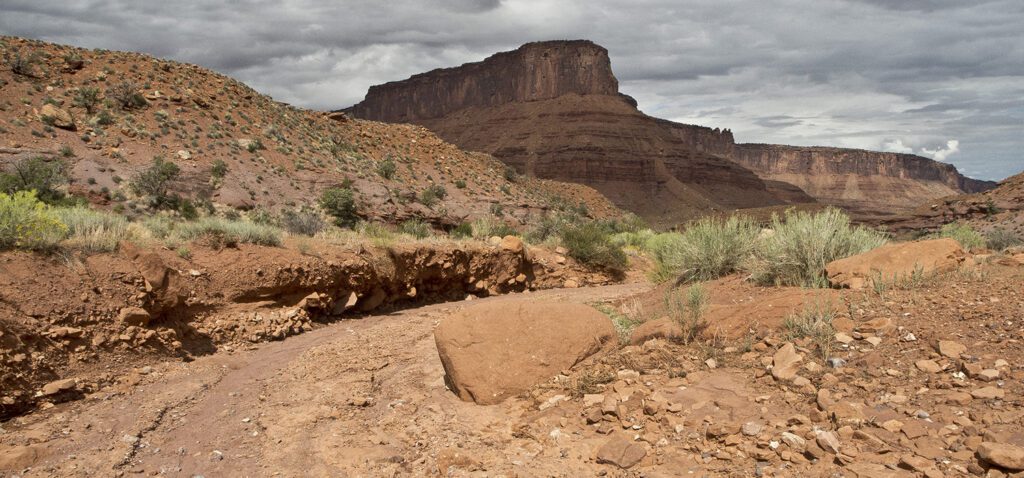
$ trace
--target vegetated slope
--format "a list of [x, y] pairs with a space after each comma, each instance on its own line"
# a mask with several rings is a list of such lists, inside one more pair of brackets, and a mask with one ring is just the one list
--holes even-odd
[[[464, 152], [420, 127], [351, 120], [344, 115], [299, 109], [273, 100], [237, 81], [198, 66], [157, 59], [142, 54], [83, 49], [9, 37], [0, 37], [0, 49], [6, 62], [0, 72], [0, 169], [18, 159], [41, 154], [54, 158], [62, 151], [71, 173], [72, 191], [89, 196], [94, 203], [116, 206], [119, 202], [130, 213], [136, 205], [127, 181], [157, 155], [176, 162], [183, 172], [173, 192], [226, 207], [280, 209], [315, 202], [322, 190], [351, 180], [361, 215], [370, 220], [394, 222], [417, 216], [438, 225], [452, 225], [468, 219], [495, 213], [520, 223], [550, 207], [552, 203], [577, 205], [582, 200], [596, 216], [615, 214], [616, 210], [598, 194], [580, 185], [555, 184], [510, 176], [504, 165], [485, 154]], [[416, 200], [429, 185], [440, 185], [447, 193], [434, 205]], [[223, 161], [224, 174], [215, 173], [213, 166]]]
[[760, 144], [738, 144], [733, 147], [729, 157], [752, 170], [764, 179], [781, 181], [795, 185], [822, 202], [842, 206], [853, 211], [864, 213], [887, 214], [910, 210], [924, 201], [955, 194], [980, 192], [994, 187], [994, 182], [977, 180], [963, 176], [953, 166], [916, 155], [829, 147], [808, 147]]
[[854, 211], [891, 213], [909, 209], [925, 200], [963, 192], [977, 192], [993, 185], [963, 177], [952, 166], [917, 156], [837, 148], [736, 144], [731, 131], [690, 125], [650, 117], [637, 110], [635, 100], [620, 93], [605, 49], [588, 41], [553, 41], [527, 44], [514, 51], [496, 54], [480, 62], [416, 75], [408, 79], [371, 87], [364, 101], [345, 110], [356, 116], [390, 122], [423, 124], [446, 139], [468, 149], [490, 152], [524, 173], [593, 185], [620, 205], [657, 221], [666, 222], [709, 210], [819, 202], [841, 206]]
[[[620, 206], [638, 213], [655, 223], [669, 224], [712, 210], [783, 204], [799, 194], [789, 194], [786, 200], [772, 194], [767, 185], [752, 172], [724, 158], [693, 147], [667, 123], [640, 113], [634, 100], [620, 93], [605, 49], [588, 41], [556, 41], [527, 44], [512, 52], [499, 53], [483, 61], [417, 75], [409, 79], [372, 87], [364, 101], [344, 111], [357, 117], [390, 122], [406, 122], [425, 125], [440, 136], [467, 149], [488, 152], [530, 176], [577, 182], [593, 186]], [[805, 194], [796, 201], [812, 201]]]
[[878, 221], [895, 232], [912, 233], [936, 229], [945, 224], [956, 222], [965, 222], [984, 232], [1001, 229], [1024, 239], [1024, 172], [1001, 181], [994, 189], [978, 193], [948, 196], [921, 204], [910, 213]]

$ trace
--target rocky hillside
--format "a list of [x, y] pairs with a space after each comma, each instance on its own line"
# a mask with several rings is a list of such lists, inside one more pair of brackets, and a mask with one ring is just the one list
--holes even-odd
[[[371, 88], [364, 101], [344, 111], [356, 117], [389, 122], [407, 122], [425, 126], [446, 140], [470, 150], [489, 152], [526, 175], [588, 184], [603, 193], [617, 205], [636, 212], [657, 223], [670, 223], [707, 211], [787, 203], [751, 171], [720, 156], [694, 148], [695, 140], [681, 135], [670, 123], [642, 114], [630, 97], [620, 94], [606, 49], [587, 41], [556, 41], [527, 44], [512, 52], [499, 53], [483, 61], [435, 71]], [[809, 199], [790, 188], [786, 199], [805, 202]]]
[[878, 223], [898, 233], [919, 234], [923, 231], [933, 230], [951, 222], [965, 222], [984, 232], [989, 233], [995, 230], [1003, 230], [1024, 239], [1024, 172], [1000, 181], [995, 188], [978, 193], [948, 196], [927, 202], [907, 213], [898, 216], [878, 219]]
[[488, 152], [528, 175], [584, 183], [597, 188], [619, 205], [662, 223], [709, 210], [815, 202], [838, 205], [859, 212], [890, 213], [907, 210], [922, 202], [944, 196], [987, 189], [993, 184], [962, 177], [953, 166], [917, 156], [835, 148], [736, 144], [731, 131], [677, 123], [643, 115], [632, 98], [620, 93], [605, 49], [588, 41], [556, 41], [527, 44], [514, 51], [499, 53], [477, 63], [433, 71], [371, 88], [364, 101], [345, 110], [358, 117], [389, 122], [405, 122], [424, 125], [444, 138], [467, 149]]
[[[61, 159], [69, 166], [72, 192], [89, 197], [93, 203], [132, 212], [141, 203], [128, 186], [133, 176], [159, 156], [176, 163], [182, 172], [172, 191], [218, 208], [279, 210], [314, 203], [324, 188], [350, 182], [356, 195], [359, 214], [369, 220], [396, 222], [415, 217], [443, 226], [496, 213], [509, 222], [524, 223], [556, 204], [586, 204], [592, 214], [616, 214], [616, 210], [596, 192], [585, 187], [509, 176], [504, 165], [485, 154], [469, 153], [447, 143], [422, 127], [351, 120], [345, 115], [305, 110], [275, 101], [234, 80], [201, 67], [131, 53], [82, 49], [10, 37], [0, 37], [0, 53], [5, 60], [0, 72], [0, 169], [8, 169], [18, 160], [39, 155]], [[417, 200], [427, 188], [438, 186], [445, 190], [437, 202]]]
[[[953, 166], [916, 155], [829, 147], [806, 147], [760, 144], [738, 144], [733, 147], [729, 157], [755, 172], [763, 179], [781, 181], [795, 185], [822, 202], [839, 205], [859, 212], [890, 213], [913, 208], [925, 201], [949, 195], [979, 192], [992, 188], [996, 183], [965, 177]], [[712, 143], [712, 148], [720, 145]]]

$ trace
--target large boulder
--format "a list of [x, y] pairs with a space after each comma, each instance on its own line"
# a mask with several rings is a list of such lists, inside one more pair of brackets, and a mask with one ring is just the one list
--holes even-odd
[[76, 129], [76, 125], [70, 113], [50, 103], [43, 105], [39, 113], [40, 118], [45, 122], [48, 122], [55, 127], [73, 131]]
[[495, 404], [546, 380], [597, 352], [615, 340], [615, 331], [608, 317], [587, 305], [567, 303], [533, 302], [524, 300], [499, 300], [470, 306], [441, 322], [434, 332], [437, 347], [449, 387], [462, 399], [480, 404]]
[[826, 267], [826, 274], [832, 287], [847, 287], [853, 289], [861, 289], [869, 285], [877, 278], [888, 281], [910, 277], [916, 273], [931, 274], [951, 271], [958, 267], [966, 258], [967, 254], [956, 240], [947, 238], [904, 243], [891, 243], [865, 253], [831, 262]]

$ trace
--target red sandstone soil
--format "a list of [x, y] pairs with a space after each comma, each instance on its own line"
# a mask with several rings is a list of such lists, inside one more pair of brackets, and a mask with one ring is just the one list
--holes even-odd
[[[831, 354], [847, 363], [831, 369], [808, 340], [796, 340], [804, 384], [775, 380], [767, 369], [786, 334], [771, 324], [754, 335], [688, 347], [656, 340], [591, 359], [523, 395], [492, 407], [462, 402], [445, 389], [431, 329], [461, 305], [456, 302], [336, 323], [285, 341], [206, 356], [189, 363], [173, 361], [137, 369], [85, 397], [3, 423], [1, 469], [22, 476], [150, 475], [183, 476], [524, 476], [963, 476], [990, 467], [974, 455], [981, 441], [1024, 445], [1021, 400], [1024, 267], [990, 263], [903, 289], [837, 292], [837, 328], [850, 337]], [[481, 299], [497, 301], [560, 301], [628, 303], [630, 295], [646, 301], [658, 294], [639, 284], [546, 291]], [[762, 289], [727, 278], [710, 286], [714, 304], [733, 303], [736, 322], [757, 320], [770, 297], [791, 294], [785, 289]], [[644, 452], [628, 469], [604, 462], [606, 444], [621, 440]], [[835, 433], [840, 454], [822, 451], [816, 432]], [[937, 341], [952, 340], [965, 348], [957, 357], [939, 355]], [[602, 403], [584, 404], [583, 393], [599, 394], [614, 404], [612, 413], [601, 413]], [[924, 371], [920, 360], [933, 360], [936, 370]], [[779, 306], [793, 310], [800, 301], [783, 300]]]

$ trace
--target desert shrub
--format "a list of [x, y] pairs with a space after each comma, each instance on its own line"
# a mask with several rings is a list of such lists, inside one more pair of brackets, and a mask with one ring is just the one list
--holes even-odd
[[34, 191], [18, 191], [12, 194], [0, 193], [0, 251], [13, 248], [31, 250], [47, 250], [55, 248], [67, 233], [67, 228], [54, 211], [46, 204], [38, 199]]
[[822, 359], [826, 360], [830, 357], [835, 341], [835, 329], [832, 323], [837, 314], [831, 302], [814, 301], [808, 304], [799, 312], [790, 315], [784, 321], [783, 326], [789, 340], [808, 338], [815, 344]]
[[886, 243], [886, 238], [882, 233], [859, 226], [855, 227], [850, 225], [849, 217], [837, 209], [829, 208], [816, 213], [787, 211], [783, 220], [774, 215], [771, 222], [772, 232], [759, 239], [754, 250], [755, 259], [752, 264], [752, 280], [763, 284], [786, 285], [810, 287], [827, 287], [827, 281], [824, 276], [825, 265], [835, 260], [866, 252]]
[[618, 218], [607, 221], [613, 233], [635, 233], [650, 229], [644, 220], [634, 213], [627, 213]]
[[273, 214], [265, 208], [257, 207], [248, 212], [246, 215], [252, 223], [266, 225], [276, 225], [277, 223]]
[[1003, 228], [997, 228], [987, 232], [986, 237], [987, 247], [996, 251], [1002, 251], [1010, 247], [1016, 246], [1024, 244], [1024, 238], [1010, 230]]
[[392, 179], [397, 171], [397, 166], [393, 159], [389, 155], [378, 165], [377, 170], [378, 175], [386, 179]]
[[26, 54], [19, 50], [16, 50], [5, 55], [5, 61], [10, 67], [13, 73], [23, 76], [36, 77], [35, 68], [39, 62], [41, 56], [39, 52], [35, 51]]
[[956, 222], [946, 224], [942, 226], [937, 234], [938, 238], [951, 238], [960, 243], [963, 248], [968, 250], [984, 248], [986, 244], [985, 237], [969, 225], [965, 223]]
[[319, 213], [314, 210], [305, 207], [297, 210], [284, 210], [281, 215], [280, 224], [288, 233], [310, 236], [314, 236], [324, 230], [328, 226]]
[[552, 239], [557, 239], [563, 230], [569, 226], [583, 222], [583, 218], [571, 213], [547, 213], [537, 220], [533, 226], [526, 232], [525, 237], [527, 241], [536, 244], [544, 243]]
[[673, 232], [655, 234], [644, 243], [644, 249], [648, 256], [654, 262], [654, 267], [649, 274], [651, 281], [658, 283], [679, 278], [684, 266], [681, 252], [684, 248], [682, 235]]
[[115, 251], [122, 240], [129, 236], [129, 223], [123, 216], [94, 210], [84, 207], [55, 209], [56, 214], [59, 218], [68, 228], [67, 238], [64, 243], [65, 246], [90, 252], [110, 252]]
[[442, 186], [437, 184], [432, 184], [422, 191], [419, 196], [419, 202], [427, 207], [431, 207], [439, 201], [444, 199], [447, 193], [446, 189]]
[[141, 222], [144, 229], [148, 230], [153, 237], [159, 239], [163, 239], [168, 238], [175, 229], [176, 223], [172, 218], [164, 215], [153, 215], [146, 218]]
[[194, 220], [198, 218], [199, 212], [194, 204], [191, 200], [186, 198], [179, 201], [176, 208], [181, 217], [187, 220]]
[[504, 237], [510, 235], [514, 235], [518, 234], [514, 227], [500, 220], [490, 217], [484, 216], [472, 222], [473, 237], [478, 238], [487, 239], [491, 237]]
[[100, 104], [100, 90], [95, 87], [81, 87], [76, 92], [73, 98], [73, 105], [84, 108], [88, 114], [93, 114], [96, 108], [96, 106]]
[[233, 221], [212, 217], [208, 217], [195, 221], [180, 223], [174, 229], [171, 237], [185, 241], [203, 240], [213, 247], [232, 247], [238, 244], [243, 243], [271, 246], [278, 246], [282, 244], [281, 230], [272, 226], [257, 224], [245, 221]]
[[418, 239], [422, 239], [430, 236], [432, 231], [430, 225], [419, 219], [410, 219], [403, 222], [399, 225], [399, 232], [412, 236]]
[[218, 179], [223, 179], [225, 176], [228, 170], [227, 164], [221, 159], [216, 159], [213, 163], [211, 167], [211, 177]]
[[710, 301], [710, 295], [701, 283], [693, 283], [684, 292], [678, 288], [674, 288], [667, 291], [664, 299], [666, 307], [669, 313], [669, 317], [679, 325], [681, 330], [681, 341], [685, 344], [692, 342], [708, 324], [703, 318]]
[[135, 194], [146, 197], [152, 207], [159, 208], [172, 206], [175, 202], [169, 195], [170, 184], [180, 175], [180, 169], [175, 163], [165, 160], [160, 156], [155, 156], [151, 166], [137, 173], [131, 180], [130, 187]]
[[511, 182], [515, 182], [518, 177], [518, 173], [513, 167], [506, 165], [503, 170], [503, 176], [505, 180]]
[[132, 82], [128, 81], [122, 81], [110, 87], [107, 91], [106, 96], [117, 104], [122, 110], [130, 110], [146, 106], [147, 102], [145, 98], [139, 91], [139, 86]]
[[612, 271], [619, 272], [623, 271], [628, 265], [628, 259], [622, 249], [612, 243], [610, 232], [607, 228], [597, 222], [585, 222], [585, 223], [569, 225], [560, 231], [560, 238], [562, 245], [568, 249], [568, 255], [583, 264]]
[[359, 219], [356, 208], [354, 194], [351, 188], [347, 187], [336, 187], [325, 189], [320, 198], [320, 205], [328, 214], [334, 218], [335, 224], [339, 227], [349, 228], [355, 225]]
[[465, 222], [461, 222], [460, 224], [451, 230], [449, 234], [452, 238], [461, 239], [465, 238], [469, 238], [473, 236], [473, 227], [471, 223]]
[[455, 184], [456, 188], [460, 189], [464, 189], [468, 186], [467, 185], [466, 181], [462, 179], [457, 179], [459, 180], [456, 180], [454, 184]]
[[600, 304], [593, 306], [598, 310], [607, 315], [611, 320], [613, 326], [617, 333], [620, 345], [627, 345], [630, 341], [634, 329], [646, 320], [641, 302], [635, 298], [616, 308], [608, 304]]
[[684, 281], [706, 281], [736, 272], [748, 259], [753, 250], [760, 228], [749, 218], [741, 216], [731, 216], [726, 219], [709, 217], [694, 222], [684, 229], [677, 240], [666, 239], [654, 243], [659, 249], [652, 255], [655, 260], [657, 274], [661, 279], [678, 278]]
[[649, 229], [632, 232], [621, 232], [613, 234], [611, 238], [612, 243], [620, 247], [627, 247], [638, 250], [646, 250], [648, 242], [656, 236], [655, 232]]
[[68, 178], [64, 162], [56, 159], [48, 159], [38, 156], [21, 160], [15, 164], [11, 173], [0, 173], [0, 192], [11, 194], [20, 191], [35, 191], [38, 199], [50, 205], [60, 203], [64, 198], [64, 193], [57, 189], [67, 182]]

